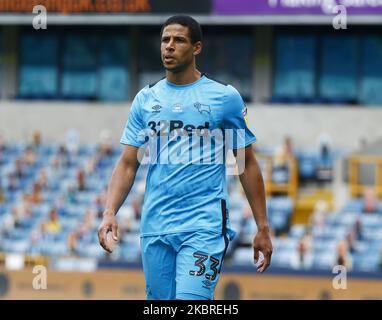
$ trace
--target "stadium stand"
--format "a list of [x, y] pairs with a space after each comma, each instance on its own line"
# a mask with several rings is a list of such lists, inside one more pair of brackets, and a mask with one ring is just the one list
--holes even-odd
[[[5, 253], [19, 253], [34, 257], [48, 257], [53, 261], [60, 257], [89, 257], [106, 260], [140, 263], [139, 224], [146, 169], [145, 165], [141, 166], [133, 189], [117, 216], [120, 224], [120, 241], [111, 255], [106, 254], [99, 245], [96, 230], [101, 218], [104, 204], [106, 185], [121, 148], [110, 144], [86, 145], [78, 143], [74, 132], [68, 132], [65, 144], [41, 144], [39, 134], [35, 134], [34, 142], [26, 144], [7, 144], [3, 142], [0, 149], [0, 164], [1, 182], [0, 201], [1, 251]], [[267, 207], [269, 219], [274, 235], [274, 254], [272, 266], [280, 268], [330, 270], [345, 255], [353, 271], [378, 271], [382, 239], [382, 202], [375, 197], [371, 191], [362, 198], [352, 200], [346, 203], [342, 210], [332, 212], [324, 201], [317, 205], [307, 224], [292, 224], [292, 217], [295, 212], [296, 199], [289, 196], [288, 189], [284, 192], [280, 189], [274, 194], [270, 193], [267, 200]], [[251, 243], [256, 227], [244, 195], [236, 178], [229, 178], [229, 191], [231, 198], [231, 208], [230, 217], [233, 229], [237, 232], [237, 238], [231, 243], [228, 253], [228, 263], [232, 265], [248, 265], [252, 254]], [[304, 170], [300, 161], [297, 170]], [[273, 180], [265, 183], [274, 183], [274, 175]], [[286, 186], [291, 181], [285, 180]]]

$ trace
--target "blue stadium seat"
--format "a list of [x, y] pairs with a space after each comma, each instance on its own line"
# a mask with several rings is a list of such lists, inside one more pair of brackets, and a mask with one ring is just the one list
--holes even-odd
[[312, 179], [316, 178], [317, 161], [317, 157], [316, 154], [302, 152], [298, 154], [298, 161], [299, 177], [303, 179]]
[[10, 240], [5, 239], [2, 244], [2, 248], [5, 252], [20, 253], [25, 253], [28, 251], [30, 244], [29, 239], [22, 239], [16, 240], [12, 239]]
[[305, 233], [306, 232], [306, 228], [305, 225], [301, 224], [296, 224], [292, 225], [289, 232], [289, 236], [292, 238], [298, 239], [302, 237]]
[[232, 265], [235, 266], [246, 266], [250, 265], [251, 261], [253, 261], [253, 249], [250, 247], [240, 247], [235, 250], [232, 257]]
[[21, 40], [19, 82], [19, 98], [42, 99], [57, 97], [58, 87], [58, 36], [50, 34], [48, 35], [27, 34], [23, 34]]
[[315, 94], [315, 86], [314, 82], [315, 76], [316, 46], [316, 39], [312, 36], [289, 34], [281, 34], [276, 37], [276, 61], [274, 79], [273, 98], [277, 99], [281, 102], [290, 103], [296, 103], [308, 100], [313, 99]]
[[75, 35], [66, 35], [64, 38], [64, 43], [62, 79], [62, 84], [61, 93], [64, 98], [73, 99], [96, 99], [97, 95], [97, 59], [96, 55], [98, 42], [96, 35], [84, 36], [79, 34]]
[[[329, 35], [323, 37], [322, 41], [321, 64], [321, 72], [319, 80], [319, 92], [320, 98], [328, 102], [339, 103], [346, 103], [355, 102], [357, 94], [358, 78], [358, 53], [357, 46], [358, 40], [356, 36], [352, 35]], [[346, 59], [342, 58], [346, 55]]]
[[368, 105], [382, 105], [382, 79], [380, 75], [382, 74], [382, 41], [380, 36], [372, 35], [362, 37], [361, 44], [361, 70], [360, 93], [360, 103]]
[[351, 200], [346, 203], [344, 208], [341, 210], [344, 212], [356, 212], [358, 213], [363, 211], [363, 203], [362, 199], [353, 199], [355, 200]]
[[59, 241], [55, 242], [45, 242], [41, 249], [41, 254], [48, 256], [63, 256], [68, 254], [68, 250], [66, 242], [62, 241]]
[[128, 98], [128, 80], [129, 82], [127, 63], [128, 65], [128, 44], [124, 35], [116, 35], [112, 36], [108, 35], [102, 38], [100, 50], [100, 70], [99, 68], [100, 86], [101, 89], [98, 94], [99, 99], [103, 101], [126, 101]]
[[335, 252], [331, 251], [327, 251], [325, 252], [319, 253], [314, 255], [313, 262], [313, 266], [318, 269], [325, 270], [332, 270], [333, 266], [336, 265], [336, 259]]

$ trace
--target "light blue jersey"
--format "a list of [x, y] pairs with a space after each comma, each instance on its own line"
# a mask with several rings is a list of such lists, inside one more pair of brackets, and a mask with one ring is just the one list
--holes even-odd
[[[202, 230], [225, 234], [227, 230], [231, 239], [234, 233], [230, 229], [228, 199], [226, 183], [226, 168], [225, 162], [227, 148], [238, 149], [244, 148], [254, 142], [256, 138], [246, 125], [246, 107], [238, 91], [231, 86], [220, 83], [203, 74], [195, 83], [184, 85], [176, 85], [164, 79], [141, 90], [134, 99], [127, 123], [120, 142], [123, 144], [148, 148], [150, 155], [150, 163], [147, 178], [141, 224], [141, 236], [151, 236]], [[221, 134], [228, 131], [229, 135]], [[209, 139], [212, 132], [213, 138]]]

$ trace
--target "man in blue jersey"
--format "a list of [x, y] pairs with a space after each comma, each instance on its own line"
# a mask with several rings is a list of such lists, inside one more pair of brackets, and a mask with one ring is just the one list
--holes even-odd
[[98, 233], [101, 246], [109, 252], [113, 250], [107, 237], [110, 233], [116, 242], [118, 225], [115, 216], [126, 198], [133, 184], [140, 161], [140, 150], [148, 151], [150, 160], [141, 221], [141, 242], [143, 269], [145, 274], [147, 299], [213, 299], [227, 247], [234, 234], [230, 227], [228, 198], [226, 182], [227, 152], [231, 149], [236, 157], [240, 180], [256, 221], [258, 230], [253, 241], [254, 261], [258, 263], [260, 251], [265, 258], [256, 265], [259, 272], [264, 272], [271, 262], [272, 247], [267, 220], [263, 179], [251, 147], [256, 138], [247, 127], [246, 107], [238, 91], [231, 86], [219, 82], [196, 70], [195, 58], [202, 50], [202, 32], [199, 24], [190, 16], [173, 16], [164, 23], [161, 32], [161, 55], [166, 74], [165, 78], [142, 89], [135, 97], [121, 141], [125, 148], [112, 174], [108, 190], [106, 207]]

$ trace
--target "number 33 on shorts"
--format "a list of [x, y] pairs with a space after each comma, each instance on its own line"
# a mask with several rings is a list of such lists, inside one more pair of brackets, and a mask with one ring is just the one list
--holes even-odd
[[202, 276], [205, 274], [205, 277], [208, 280], [214, 281], [216, 278], [218, 272], [217, 268], [220, 262], [219, 259], [217, 259], [211, 256], [210, 259], [210, 269], [213, 273], [212, 274], [206, 273], [206, 268], [205, 263], [208, 259], [208, 255], [204, 253], [199, 252], [195, 252], [192, 256], [196, 259], [195, 264], [195, 266], [199, 267], [199, 270], [195, 271], [190, 269], [189, 274], [192, 276]]

